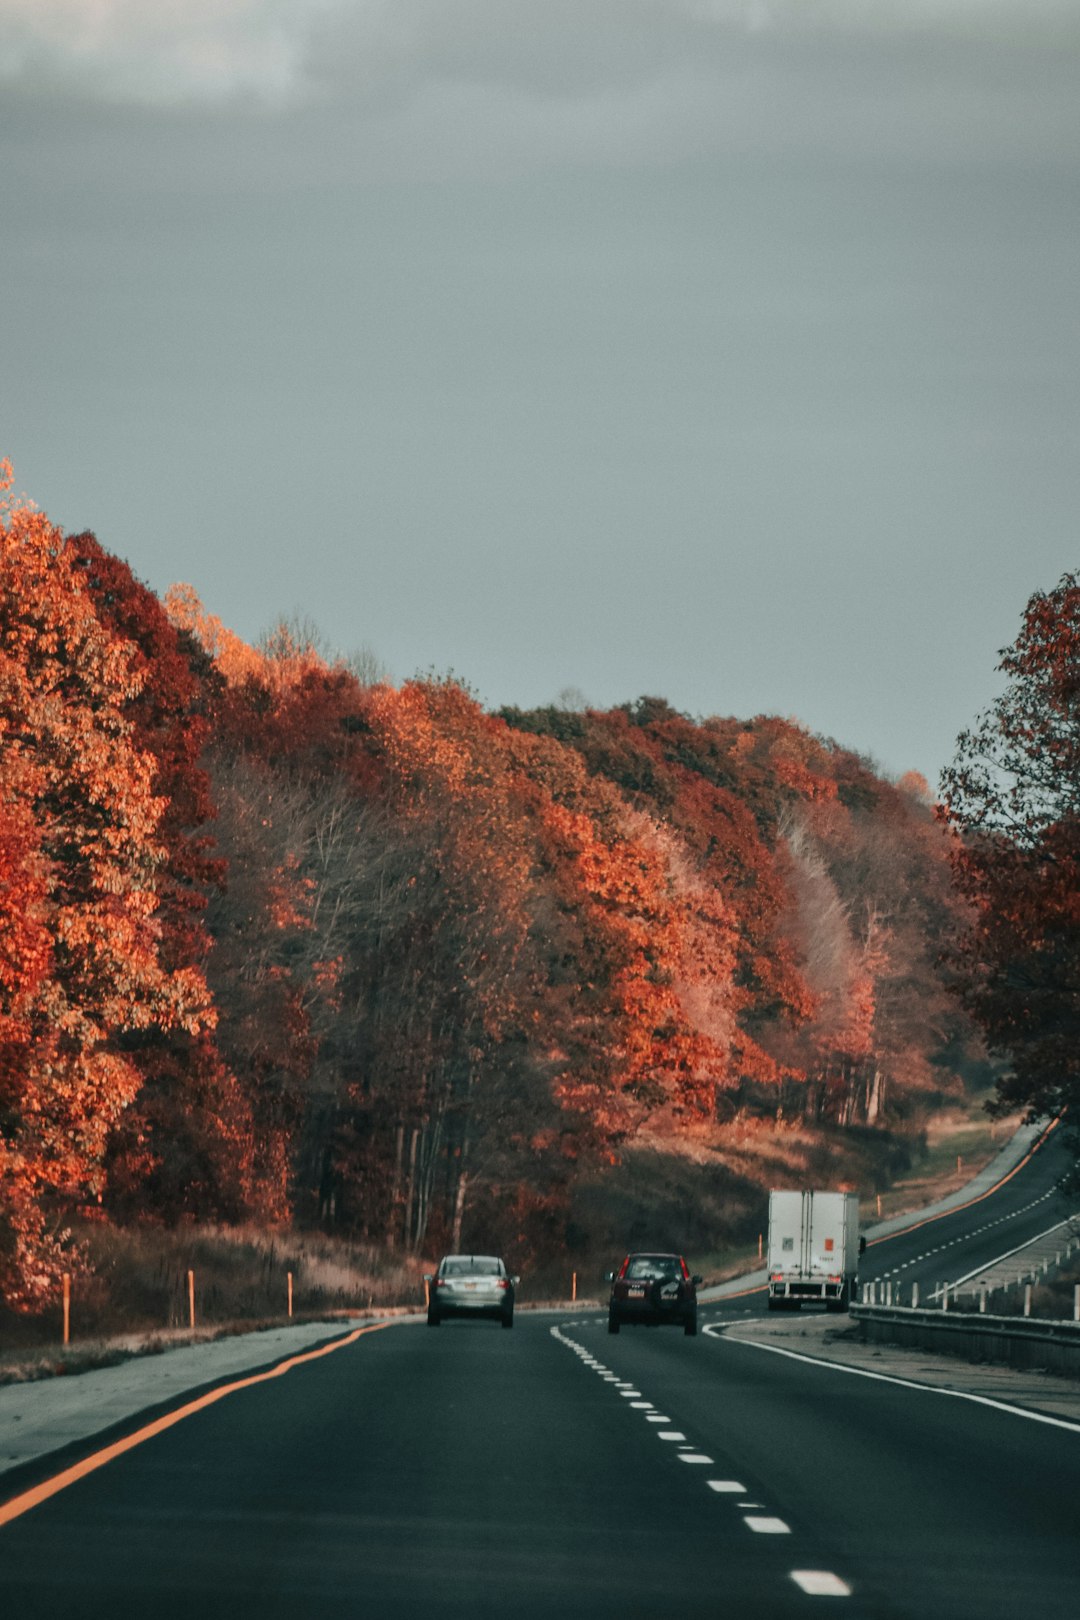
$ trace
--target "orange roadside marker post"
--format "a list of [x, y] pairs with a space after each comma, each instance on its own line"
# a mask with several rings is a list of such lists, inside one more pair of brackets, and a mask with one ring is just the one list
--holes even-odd
[[195, 1327], [195, 1294], [194, 1271], [190, 1268], [187, 1272], [187, 1281], [189, 1316], [189, 1326], [193, 1331]]
[[70, 1339], [71, 1273], [64, 1273], [62, 1281], [63, 1289], [63, 1346], [68, 1347]]
[[288, 1317], [292, 1319], [293, 1313], [293, 1274], [291, 1270], [287, 1274]]

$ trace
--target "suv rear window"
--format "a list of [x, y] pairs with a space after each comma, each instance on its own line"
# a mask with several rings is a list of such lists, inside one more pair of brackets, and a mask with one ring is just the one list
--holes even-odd
[[625, 1275], [630, 1280], [647, 1280], [681, 1278], [683, 1271], [680, 1261], [676, 1257], [654, 1256], [637, 1256], [630, 1260]]

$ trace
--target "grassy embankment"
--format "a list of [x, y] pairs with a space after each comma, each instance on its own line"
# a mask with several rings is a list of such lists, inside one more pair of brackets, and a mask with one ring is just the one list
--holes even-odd
[[[1020, 1116], [993, 1123], [984, 1112], [985, 1094], [960, 1101], [935, 1115], [915, 1138], [868, 1128], [810, 1128], [797, 1124], [779, 1131], [749, 1119], [738, 1132], [702, 1129], [675, 1142], [656, 1139], [636, 1149], [619, 1169], [583, 1189], [578, 1200], [590, 1240], [582, 1259], [584, 1270], [594, 1254], [620, 1255], [629, 1247], [680, 1248], [710, 1283], [755, 1269], [766, 1232], [769, 1187], [832, 1188], [859, 1192], [862, 1225], [921, 1208], [955, 1191], [988, 1164], [1020, 1124]], [[591, 1294], [605, 1267], [601, 1265], [590, 1277]]]

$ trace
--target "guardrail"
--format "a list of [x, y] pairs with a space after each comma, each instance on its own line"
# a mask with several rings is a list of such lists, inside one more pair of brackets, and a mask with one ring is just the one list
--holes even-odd
[[909, 1346], [960, 1356], [973, 1361], [990, 1361], [1030, 1370], [1052, 1370], [1080, 1377], [1080, 1322], [997, 1316], [951, 1310], [854, 1304], [850, 1308], [850, 1316], [859, 1326], [864, 1340]]

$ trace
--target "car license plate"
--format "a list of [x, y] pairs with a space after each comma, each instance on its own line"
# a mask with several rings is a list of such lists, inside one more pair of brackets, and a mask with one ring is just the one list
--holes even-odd
[[645, 1298], [645, 1291], [644, 1287], [630, 1287], [628, 1290], [628, 1298]]

